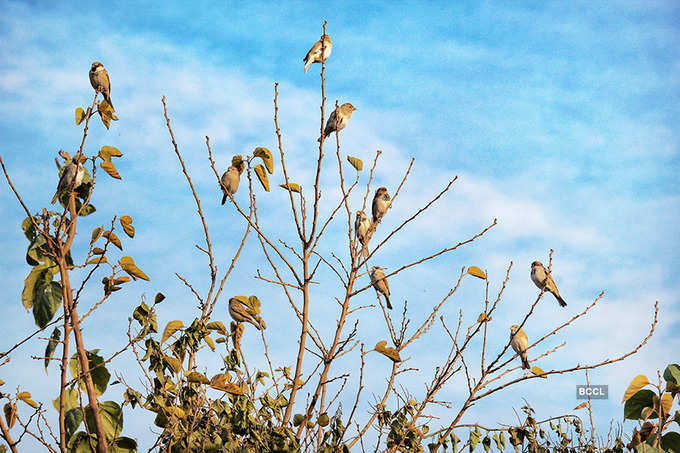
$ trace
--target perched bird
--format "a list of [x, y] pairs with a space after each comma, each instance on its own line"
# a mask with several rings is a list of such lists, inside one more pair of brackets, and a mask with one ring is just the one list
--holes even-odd
[[565, 301], [560, 295], [555, 283], [551, 275], [541, 262], [537, 261], [532, 262], [531, 275], [531, 279], [539, 289], [544, 289], [554, 295], [561, 307], [566, 307], [567, 303]]
[[350, 103], [344, 103], [331, 113], [328, 119], [324, 130], [323, 137], [318, 139], [319, 143], [332, 133], [336, 131], [336, 126], [338, 131], [344, 129], [351, 117], [353, 111], [358, 110]]
[[391, 199], [386, 187], [381, 187], [376, 190], [373, 200], [372, 207], [373, 221], [374, 223], [381, 219], [385, 214], [391, 203]]
[[358, 239], [362, 246], [361, 252], [362, 256], [367, 257], [369, 254], [367, 247], [370, 238], [369, 231], [371, 226], [371, 222], [367, 215], [362, 211], [356, 211], [355, 228], [355, 232]]
[[102, 94], [107, 103], [113, 108], [113, 106], [110, 97], [110, 81], [109, 76], [107, 72], [102, 63], [96, 61], [92, 63], [92, 65], [89, 74], [90, 81], [93, 88], [97, 90], [101, 89]]
[[229, 301], [229, 312], [232, 318], [237, 322], [241, 323], [248, 322], [254, 325], [258, 330], [262, 330], [266, 329], [266, 325], [264, 321], [260, 318], [252, 315], [248, 312], [245, 304], [236, 298], [231, 298]]
[[380, 293], [385, 297], [388, 309], [393, 309], [389, 298], [390, 296], [390, 292], [388, 283], [385, 277], [384, 271], [382, 267], [377, 266], [373, 266], [370, 272], [370, 276], [372, 284], [376, 291]]
[[517, 325], [512, 325], [510, 329], [511, 345], [514, 351], [519, 354], [522, 361], [522, 369], [530, 369], [527, 353], [528, 343], [528, 338], [525, 332]]
[[[329, 36], [324, 34], [311, 48], [303, 59], [305, 63], [304, 70], [305, 74], [312, 63], [316, 63], [325, 62], [329, 57], [331, 53], [332, 48], [332, 44], [331, 40]], [[323, 56], [322, 53], [322, 47], [323, 49]]]
[[240, 174], [237, 168], [233, 166], [229, 166], [227, 170], [223, 174], [221, 178], [221, 184], [220, 186], [223, 192], [223, 197], [221, 203], [223, 206], [226, 201], [229, 194], [233, 195], [237, 192], [240, 180]]
[[54, 204], [57, 200], [59, 196], [63, 191], [68, 190], [75, 189], [81, 185], [84, 173], [84, 166], [78, 159], [76, 155], [63, 171], [59, 180], [57, 189], [50, 203]]

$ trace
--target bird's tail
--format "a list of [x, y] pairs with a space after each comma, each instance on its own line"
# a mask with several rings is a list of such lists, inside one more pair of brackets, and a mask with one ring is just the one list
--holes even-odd
[[560, 293], [556, 293], [555, 296], [558, 302], [561, 307], [566, 307], [567, 305], [566, 301], [558, 294]]
[[363, 246], [361, 250], [361, 255], [364, 257], [368, 257], [369, 253], [369, 252], [366, 246]]
[[305, 63], [304, 70], [305, 74], [312, 63], [311, 59], [304, 59]]
[[115, 111], [115, 109], [113, 105], [112, 104], [111, 99], [109, 94], [105, 92], [102, 93], [106, 101], [112, 109], [113, 110]]
[[391, 304], [390, 299], [388, 295], [385, 295], [386, 302], [387, 306], [387, 308], [391, 310], [393, 308]]
[[522, 368], [525, 369], [530, 369], [530, 367], [526, 353], [521, 355], [522, 363]]
[[223, 205], [225, 204], [227, 197], [227, 195], [226, 190], [223, 195], [223, 197], [221, 203]]
[[51, 201], [51, 204], [54, 204], [57, 200], [59, 195], [59, 191], [57, 191], [54, 195]]

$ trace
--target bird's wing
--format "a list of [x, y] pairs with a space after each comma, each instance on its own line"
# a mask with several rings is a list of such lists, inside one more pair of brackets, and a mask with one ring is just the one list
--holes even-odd
[[312, 54], [318, 52], [321, 47], [321, 41], [317, 41], [310, 49], [306, 55], [303, 59], [305, 62], [309, 60]]

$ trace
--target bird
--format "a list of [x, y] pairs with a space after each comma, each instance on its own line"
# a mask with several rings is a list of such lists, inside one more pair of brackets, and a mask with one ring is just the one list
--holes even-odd
[[103, 96], [107, 103], [113, 108], [110, 96], [110, 81], [109, 76], [106, 70], [101, 62], [96, 61], [92, 63], [92, 65], [89, 74], [90, 81], [92, 86], [95, 90], [101, 90]]
[[537, 261], [534, 261], [531, 266], [531, 278], [537, 287], [542, 290], [544, 289], [554, 295], [561, 307], [566, 307], [567, 305], [566, 301], [561, 296], [551, 275], [541, 262]]
[[317, 140], [320, 142], [330, 135], [331, 133], [336, 131], [336, 126], [338, 131], [344, 129], [351, 117], [353, 111], [358, 110], [350, 103], [344, 103], [333, 111], [329, 116], [322, 136]]
[[60, 194], [65, 190], [74, 190], [81, 185], [84, 174], [84, 166], [79, 160], [77, 156], [75, 156], [63, 171], [60, 177], [56, 191], [50, 203], [54, 204], [57, 200]]
[[254, 325], [258, 330], [262, 330], [266, 329], [266, 325], [264, 321], [259, 316], [255, 316], [248, 312], [245, 304], [238, 299], [234, 297], [229, 300], [229, 313], [234, 320], [239, 323], [248, 322]]
[[389, 285], [385, 276], [383, 268], [378, 266], [373, 266], [370, 273], [371, 282], [376, 291], [380, 293], [385, 297], [388, 309], [393, 309], [389, 299], [390, 295]]
[[[316, 63], [325, 62], [329, 57], [331, 53], [332, 49], [332, 43], [330, 38], [328, 35], [324, 34], [311, 48], [303, 59], [305, 63], [304, 70], [305, 74], [312, 63]], [[323, 56], [321, 55], [323, 50]]]
[[355, 229], [356, 235], [358, 239], [362, 246], [361, 252], [362, 256], [366, 257], [369, 255], [367, 245], [370, 238], [369, 232], [371, 226], [371, 222], [367, 215], [362, 211], [357, 211], [356, 214], [355, 225]]
[[373, 223], [379, 221], [385, 214], [391, 203], [391, 199], [389, 195], [386, 187], [379, 187], [376, 191], [374, 196], [372, 205]]
[[221, 203], [223, 206], [226, 201], [229, 194], [233, 195], [237, 192], [240, 180], [240, 174], [237, 168], [233, 166], [229, 166], [227, 170], [223, 174], [221, 178], [221, 182], [220, 186], [223, 192], [223, 197]]
[[517, 325], [512, 325], [510, 328], [511, 345], [514, 351], [519, 354], [522, 361], [522, 369], [530, 369], [527, 353], [528, 343], [528, 338], [525, 332]]

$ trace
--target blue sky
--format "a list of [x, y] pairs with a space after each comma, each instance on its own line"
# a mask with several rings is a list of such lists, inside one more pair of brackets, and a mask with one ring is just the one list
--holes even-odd
[[[108, 132], [98, 124], [91, 126], [86, 149], [92, 154], [102, 145], [117, 146], [125, 155], [118, 166], [123, 182], [102, 178], [94, 199], [98, 211], [86, 219], [76, 252], [82, 253], [91, 228], [108, 222], [112, 214], [133, 216], [138, 235], [125, 249], [152, 278], [151, 283], [135, 283], [111, 299], [89, 324], [90, 344], [110, 353], [125, 340], [122, 330], [142, 294], [166, 293], [159, 323], [178, 318], [191, 321], [195, 302], [174, 275], [176, 271], [205, 289], [207, 263], [192, 245], [203, 241], [200, 224], [164, 127], [160, 98], [166, 95], [177, 138], [204, 204], [222, 269], [226, 269], [243, 224], [231, 208], [219, 206], [220, 194], [208, 165], [204, 141], [209, 134], [219, 165], [260, 145], [275, 150], [272, 120], [273, 82], [280, 82], [280, 121], [290, 169], [298, 183], [311, 188], [318, 125], [318, 64], [304, 75], [301, 58], [319, 35], [324, 18], [335, 47], [326, 69], [328, 101], [351, 102], [358, 108], [342, 135], [343, 152], [371, 161], [376, 149], [384, 150], [375, 181], [395, 191], [411, 156], [417, 161], [398, 203], [380, 226], [385, 232], [398, 225], [454, 175], [460, 176], [449, 196], [394, 239], [392, 246], [377, 254], [375, 263], [393, 268], [474, 234], [496, 217], [500, 223], [487, 237], [451, 255], [394, 277], [389, 283], [399, 306], [407, 298], [414, 320], [427, 314], [464, 265], [475, 264], [489, 271], [492, 292], [498, 289], [510, 260], [514, 262], [510, 284], [491, 336], [496, 345], [506, 342], [508, 328], [538, 294], [529, 277], [529, 264], [554, 249], [554, 276], [569, 306], [560, 312], [549, 296], [526, 331], [533, 338], [579, 311], [604, 289], [606, 297], [591, 317], [545, 347], [567, 341], [567, 346], [539, 365], [546, 369], [609, 358], [633, 348], [648, 329], [655, 299], [660, 301], [661, 321], [656, 335], [640, 353], [625, 362], [593, 373], [592, 382], [609, 384], [610, 400], [596, 402], [598, 426], [604, 435], [611, 419], [622, 420], [621, 394], [635, 374], [654, 375], [677, 355], [680, 320], [677, 276], [680, 239], [677, 230], [680, 196], [676, 181], [680, 135], [680, 9], [675, 2], [573, 2], [536, 6], [529, 3], [450, 2], [316, 3], [297, 2], [273, 7], [263, 3], [144, 6], [90, 2], [86, 5], [4, 2], [0, 26], [0, 154], [32, 211], [47, 205], [57, 181], [53, 159], [60, 148], [73, 152], [80, 142], [82, 129], [73, 125], [73, 109], [92, 100], [87, 72], [93, 60], [103, 61], [112, 79], [112, 98], [120, 119]], [[33, 330], [32, 316], [21, 308], [20, 295], [28, 268], [24, 261], [25, 241], [19, 227], [23, 214], [5, 183], [0, 191], [0, 270], [6, 295], [2, 302], [7, 346]], [[251, 239], [228, 294], [258, 294], [263, 301], [268, 339], [279, 364], [292, 364], [297, 339], [290, 309], [277, 291], [252, 278], [258, 268], [267, 272], [258, 243]], [[489, 412], [509, 424], [525, 398], [545, 417], [568, 412], [575, 406], [574, 386], [585, 381], [581, 374], [518, 385], [473, 408], [465, 420], [486, 422]], [[57, 391], [28, 383], [42, 381], [42, 363], [26, 357], [43, 354], [44, 344], [37, 340], [24, 346], [1, 371], [6, 391], [20, 385], [47, 402]], [[417, 397], [448, 346], [441, 328], [416, 344], [410, 355], [419, 372], [403, 376], [401, 383]], [[271, 234], [292, 241], [293, 229], [282, 227], [291, 215], [280, 205], [286, 194], [278, 189], [257, 195]], [[469, 319], [477, 317], [484, 292], [479, 281], [467, 279], [461, 293], [445, 313], [452, 323], [460, 307]], [[373, 307], [359, 314], [361, 340], [370, 346], [388, 335], [378, 311]], [[319, 293], [312, 317], [329, 334], [336, 313], [331, 294]], [[127, 411], [126, 432], [149, 448], [146, 414]], [[380, 391], [388, 365], [376, 357], [368, 394]], [[453, 382], [441, 397], [454, 403], [464, 394], [463, 382]], [[133, 382], [138, 373], [126, 357], [117, 364]], [[341, 222], [329, 234], [329, 250], [344, 237]], [[321, 178], [331, 186], [336, 179], [333, 160]], [[256, 358], [262, 349], [254, 336], [245, 344]], [[356, 355], [341, 364], [338, 371], [358, 366]], [[375, 303], [372, 291], [359, 296], [358, 304]], [[214, 372], [220, 359], [213, 357], [205, 363]], [[338, 193], [328, 189], [328, 208]], [[280, 170], [271, 182], [281, 183]]]

